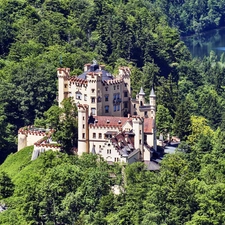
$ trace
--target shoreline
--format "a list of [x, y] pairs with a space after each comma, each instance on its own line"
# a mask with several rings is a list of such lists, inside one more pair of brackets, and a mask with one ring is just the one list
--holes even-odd
[[197, 36], [201, 36], [214, 31], [219, 30], [225, 29], [225, 26], [221, 26], [223, 27], [220, 27], [213, 29], [201, 32], [202, 33], [196, 33], [189, 35], [181, 36], [183, 35], [180, 36], [181, 40], [192, 37]]

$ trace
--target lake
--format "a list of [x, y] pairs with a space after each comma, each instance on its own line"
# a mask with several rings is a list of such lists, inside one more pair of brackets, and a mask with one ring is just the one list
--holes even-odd
[[181, 38], [187, 46], [189, 49], [193, 57], [198, 57], [202, 58], [205, 56], [209, 56], [211, 51], [213, 50], [218, 56], [219, 57], [224, 52], [225, 54], [225, 27], [222, 28], [213, 30], [200, 34], [187, 37], [183, 37]]

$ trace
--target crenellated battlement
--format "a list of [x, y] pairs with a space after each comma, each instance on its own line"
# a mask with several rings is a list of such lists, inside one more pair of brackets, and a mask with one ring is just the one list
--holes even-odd
[[60, 76], [68, 76], [69, 78], [70, 74], [70, 68], [57, 68], [57, 75]]
[[33, 126], [29, 126], [21, 128], [18, 131], [18, 151], [25, 147], [33, 145], [37, 142], [41, 140], [47, 138], [45, 137], [50, 137], [54, 132], [54, 130], [52, 129], [50, 129], [36, 128]]
[[110, 85], [120, 84], [124, 82], [123, 78], [119, 78], [119, 79], [108, 80], [102, 81], [103, 84]]
[[123, 66], [124, 67], [119, 67], [119, 75], [122, 77], [130, 77], [131, 73], [131, 71], [129, 67]]

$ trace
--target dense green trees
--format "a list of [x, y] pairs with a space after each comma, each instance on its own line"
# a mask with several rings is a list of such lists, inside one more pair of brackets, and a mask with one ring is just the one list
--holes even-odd
[[224, 25], [224, 0], [215, 1], [207, 0], [198, 1], [194, 0], [193, 1], [187, 0], [178, 1], [156, 0], [156, 4], [163, 12], [166, 16], [167, 20], [168, 20], [170, 25], [179, 29], [179, 31], [183, 34], [197, 33], [218, 27]]
[[11, 196], [12, 194], [13, 196], [14, 189], [14, 185], [11, 180], [9, 176], [5, 172], [1, 172], [0, 175], [0, 199], [3, 199]]
[[[157, 172], [147, 171], [143, 163], [134, 163], [126, 166], [117, 164], [110, 166], [97, 155], [85, 154], [80, 157], [50, 151], [43, 154], [34, 161], [30, 161], [32, 148], [28, 147], [9, 157], [0, 167], [0, 193], [8, 193], [1, 197], [1, 204], [6, 204], [7, 208], [4, 212], [0, 213], [0, 224], [8, 225], [13, 224], [66, 224], [122, 224], [147, 225], [166, 224], [170, 225], [177, 224], [221, 224], [224, 220], [224, 170], [224, 141], [225, 133], [218, 129], [216, 132], [211, 133], [211, 138], [207, 140], [207, 152], [201, 138], [189, 145], [189, 151], [178, 152], [165, 156], [161, 164], [161, 170]], [[111, 191], [114, 184], [118, 184], [121, 191], [117, 196]], [[205, 132], [205, 128], [196, 128], [192, 132], [196, 131], [196, 135], [202, 135], [198, 132]], [[4, 188], [3, 184], [7, 184], [7, 189]], [[198, 120], [203, 118], [194, 118]]]

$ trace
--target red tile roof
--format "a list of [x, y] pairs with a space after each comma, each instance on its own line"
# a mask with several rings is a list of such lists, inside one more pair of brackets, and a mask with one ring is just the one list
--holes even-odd
[[[122, 117], [118, 117], [102, 116], [94, 116], [96, 122], [96, 120], [99, 122], [95, 123], [97, 127], [98, 126], [117, 126], [121, 127], [128, 121], [132, 121], [132, 118]], [[120, 124], [119, 122], [120, 120]]]
[[145, 118], [144, 121], [144, 133], [152, 133], [152, 130], [154, 126], [154, 120], [151, 118]]
[[[94, 116], [96, 122], [96, 120], [99, 122], [95, 123], [95, 126], [106, 127], [104, 126], [115, 127], [122, 127], [127, 121], [132, 123], [132, 117], [128, 118], [129, 117], [119, 117], [101, 116]], [[153, 120], [152, 118], [145, 118], [144, 121], [144, 133], [152, 133], [152, 129], [154, 125]], [[120, 120], [120, 124], [119, 122]]]

